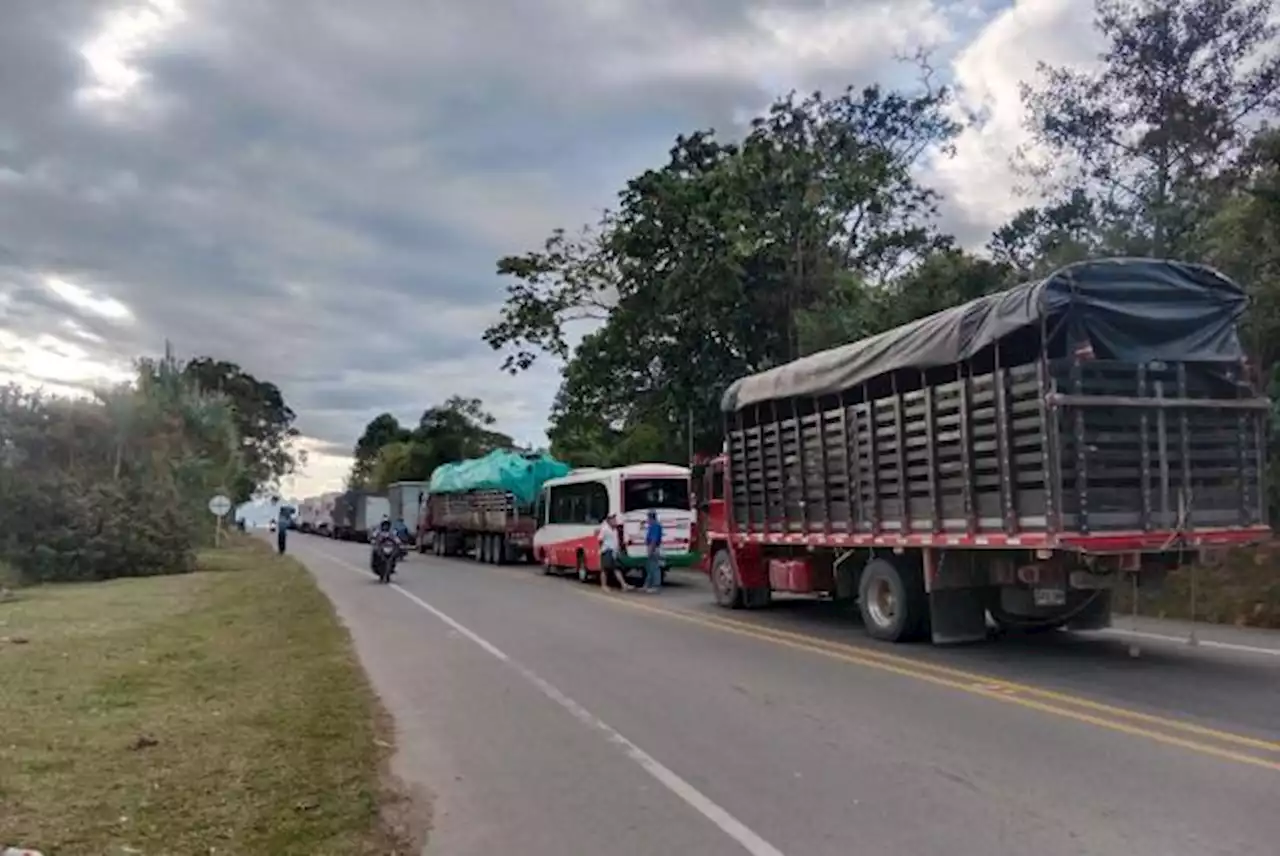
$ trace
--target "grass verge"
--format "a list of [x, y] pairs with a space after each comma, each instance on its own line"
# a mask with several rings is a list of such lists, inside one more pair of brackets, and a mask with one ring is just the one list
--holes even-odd
[[26, 588], [19, 599], [0, 606], [0, 845], [32, 846], [51, 854], [392, 854], [412, 852], [407, 827], [396, 828], [387, 809], [401, 799], [384, 775], [390, 741], [386, 721], [331, 606], [300, 564], [274, 556], [261, 542], [240, 537], [228, 548], [203, 554], [196, 574]]

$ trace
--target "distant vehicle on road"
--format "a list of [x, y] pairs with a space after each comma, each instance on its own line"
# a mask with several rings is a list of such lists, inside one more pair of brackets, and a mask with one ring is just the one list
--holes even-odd
[[695, 515], [691, 502], [689, 468], [657, 463], [643, 463], [620, 468], [579, 470], [544, 484], [535, 513], [538, 525], [533, 541], [534, 557], [550, 575], [572, 569], [582, 583], [597, 579], [601, 569], [598, 533], [601, 524], [610, 513], [619, 520], [622, 568], [642, 574], [646, 559], [645, 528], [648, 511], [656, 510], [663, 529], [663, 572], [672, 567], [685, 567], [697, 563], [692, 544]]
[[417, 529], [418, 550], [439, 555], [473, 555], [477, 561], [495, 564], [529, 561], [532, 557], [535, 523], [533, 507], [541, 487], [547, 480], [569, 472], [569, 466], [544, 454], [497, 450], [483, 457], [444, 465], [433, 472]]
[[1248, 301], [1242, 288], [1205, 266], [1141, 259], [1110, 259], [1078, 263], [1037, 281], [969, 302], [862, 341], [812, 355], [733, 383], [724, 394], [725, 453], [699, 466], [701, 536], [716, 600], [728, 609], [766, 606], [775, 592], [818, 593], [857, 603], [869, 635], [893, 642], [929, 636], [937, 644], [985, 639], [988, 615], [1007, 630], [1097, 629], [1110, 625], [1112, 589], [1129, 574], [1158, 574], [1203, 549], [1253, 543], [1267, 538], [1265, 469], [1269, 401], [1256, 391], [1237, 327]]

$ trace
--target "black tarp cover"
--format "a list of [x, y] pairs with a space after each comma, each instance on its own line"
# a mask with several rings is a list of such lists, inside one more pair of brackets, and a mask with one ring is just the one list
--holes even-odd
[[1090, 343], [1097, 357], [1137, 363], [1158, 360], [1200, 362], [1237, 362], [1244, 356], [1236, 327], [1249, 302], [1241, 287], [1208, 266], [1152, 259], [1128, 258], [1085, 261], [1067, 266], [1041, 280], [1022, 284], [942, 311], [875, 336], [820, 352], [733, 382], [723, 394], [722, 409], [727, 413], [761, 402], [797, 396], [813, 397], [836, 393], [897, 369], [939, 367], [968, 359], [995, 342], [1046, 318], [1052, 325], [1065, 321], [1071, 342]]

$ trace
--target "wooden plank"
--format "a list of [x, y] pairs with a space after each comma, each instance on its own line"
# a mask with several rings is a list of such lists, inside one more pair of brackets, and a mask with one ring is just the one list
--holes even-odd
[[911, 521], [909, 503], [905, 501], [908, 494], [907, 467], [905, 457], [904, 441], [905, 433], [904, 417], [902, 410], [903, 404], [902, 395], [898, 388], [898, 377], [894, 375], [891, 381], [893, 392], [894, 419], [896, 430], [894, 441], [896, 460], [898, 496], [904, 500], [899, 511], [899, 525], [902, 532], [911, 532]]

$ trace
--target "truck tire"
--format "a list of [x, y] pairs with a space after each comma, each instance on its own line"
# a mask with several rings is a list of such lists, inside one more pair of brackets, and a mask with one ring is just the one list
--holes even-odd
[[721, 549], [716, 552], [712, 560], [711, 580], [716, 601], [719, 606], [731, 609], [741, 609], [744, 605], [745, 600], [730, 553], [727, 549]]
[[894, 563], [881, 558], [874, 558], [864, 567], [859, 584], [859, 610], [868, 635], [881, 641], [902, 642], [919, 638], [927, 627], [927, 598], [924, 591], [922, 574], [905, 563]]
[[507, 553], [508, 547], [505, 535], [496, 535], [494, 539], [493, 559], [494, 565], [503, 565], [507, 564]]

